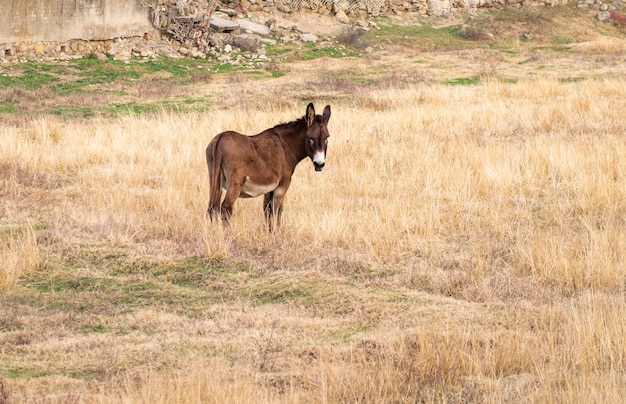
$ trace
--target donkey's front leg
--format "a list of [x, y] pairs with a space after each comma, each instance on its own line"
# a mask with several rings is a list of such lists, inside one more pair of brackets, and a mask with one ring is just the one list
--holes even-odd
[[273, 192], [273, 198], [272, 202], [273, 212], [276, 217], [276, 227], [279, 228], [281, 224], [281, 219], [283, 208], [283, 203], [285, 195], [288, 189], [290, 184], [290, 180], [286, 180], [282, 182], [284, 183], [279, 184], [278, 188]]
[[273, 207], [274, 192], [269, 192], [264, 195], [263, 208], [266, 222], [268, 226], [269, 231], [272, 232], [273, 230], [273, 225], [274, 205]]

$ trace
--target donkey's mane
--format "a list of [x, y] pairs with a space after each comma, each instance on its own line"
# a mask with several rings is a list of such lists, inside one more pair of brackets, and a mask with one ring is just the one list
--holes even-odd
[[306, 122], [305, 117], [303, 117], [296, 120], [289, 122], [276, 125], [273, 129], [292, 129], [298, 126], [305, 125], [306, 125]]
[[[300, 118], [290, 122], [278, 124], [271, 129], [278, 129], [276, 130], [285, 129], [293, 129], [299, 126], [305, 126], [305, 128], [307, 124], [306, 121], [306, 117], [302, 117]], [[322, 117], [316, 114], [314, 118], [315, 122], [320, 122], [322, 121]]]

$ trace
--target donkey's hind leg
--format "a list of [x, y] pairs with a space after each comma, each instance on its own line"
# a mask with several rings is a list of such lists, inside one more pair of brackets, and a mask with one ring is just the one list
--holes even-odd
[[222, 223], [226, 226], [228, 226], [230, 219], [232, 215], [234, 204], [236, 200], [239, 196], [243, 185], [243, 181], [233, 181], [229, 186], [227, 190], [223, 201], [221, 205], [221, 209]]
[[218, 199], [217, 203], [210, 203], [207, 210], [207, 213], [212, 223], [215, 217], [216, 219], [219, 215], [221, 210], [219, 201]]
[[218, 218], [221, 212], [221, 196], [222, 194], [221, 189], [215, 194], [213, 194], [213, 190], [209, 202], [207, 210], [207, 214], [211, 221]]

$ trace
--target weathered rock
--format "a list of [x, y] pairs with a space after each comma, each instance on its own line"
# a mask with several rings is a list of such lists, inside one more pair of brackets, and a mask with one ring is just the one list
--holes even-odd
[[236, 17], [238, 14], [236, 10], [229, 8], [222, 8], [218, 11], [230, 17]]
[[97, 60], [103, 62], [108, 60], [106, 55], [104, 53], [100, 52], [94, 52], [93, 55]]
[[217, 32], [232, 32], [238, 30], [240, 27], [238, 23], [229, 19], [213, 15], [209, 21], [210, 27]]
[[342, 23], [347, 24], [351, 23], [349, 18], [345, 13], [344, 11], [340, 10], [335, 14], [335, 18]]
[[209, 44], [213, 47], [220, 47], [231, 38], [231, 34], [223, 33], [213, 33], [209, 38]]
[[304, 34], [300, 34], [300, 40], [304, 42], [311, 42], [316, 43], [317, 41], [317, 37], [315, 34], [307, 33], [302, 33]]
[[281, 13], [291, 14], [293, 10], [292, 9], [292, 8], [286, 5], [279, 5], [278, 7], [278, 11], [283, 12]]
[[260, 46], [260, 41], [256, 37], [249, 35], [241, 34], [243, 35], [239, 35], [233, 36], [232, 41], [232, 45], [246, 51], [256, 51]]
[[116, 52], [113, 56], [113, 59], [117, 61], [129, 61], [131, 57], [131, 51], [126, 49], [124, 49], [124, 50], [120, 52]]
[[258, 38], [261, 43], [263, 44], [276, 45], [277, 41], [275, 39], [267, 38], [259, 37], [261, 38]]
[[192, 49], [191, 53], [191, 57], [196, 58], [205, 58], [206, 56], [206, 54], [196, 49]]
[[270, 31], [269, 27], [263, 24], [257, 23], [244, 19], [237, 19], [236, 22], [243, 31], [260, 35], [269, 35]]

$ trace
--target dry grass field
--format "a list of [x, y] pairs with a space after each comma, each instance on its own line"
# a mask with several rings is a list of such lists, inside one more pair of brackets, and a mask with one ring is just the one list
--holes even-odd
[[[0, 132], [0, 403], [193, 403], [618, 402], [626, 398], [626, 38], [620, 33], [591, 31], [559, 50], [522, 43], [513, 44], [514, 55], [485, 47], [419, 50], [398, 44], [359, 58], [322, 58], [282, 63], [280, 77], [254, 77], [238, 74], [217, 75], [193, 86], [193, 96], [211, 96], [212, 104], [203, 111], [179, 112], [172, 110], [70, 119], [48, 114], [21, 116], [1, 115]], [[302, 116], [311, 100], [319, 112], [328, 103], [332, 108], [327, 166], [318, 174], [307, 159], [299, 165], [285, 201], [282, 230], [272, 235], [265, 232], [260, 198], [237, 200], [230, 230], [206, 220], [209, 187], [203, 150], [214, 135], [228, 128], [249, 134]], [[480, 79], [460, 86], [466, 77]]]

